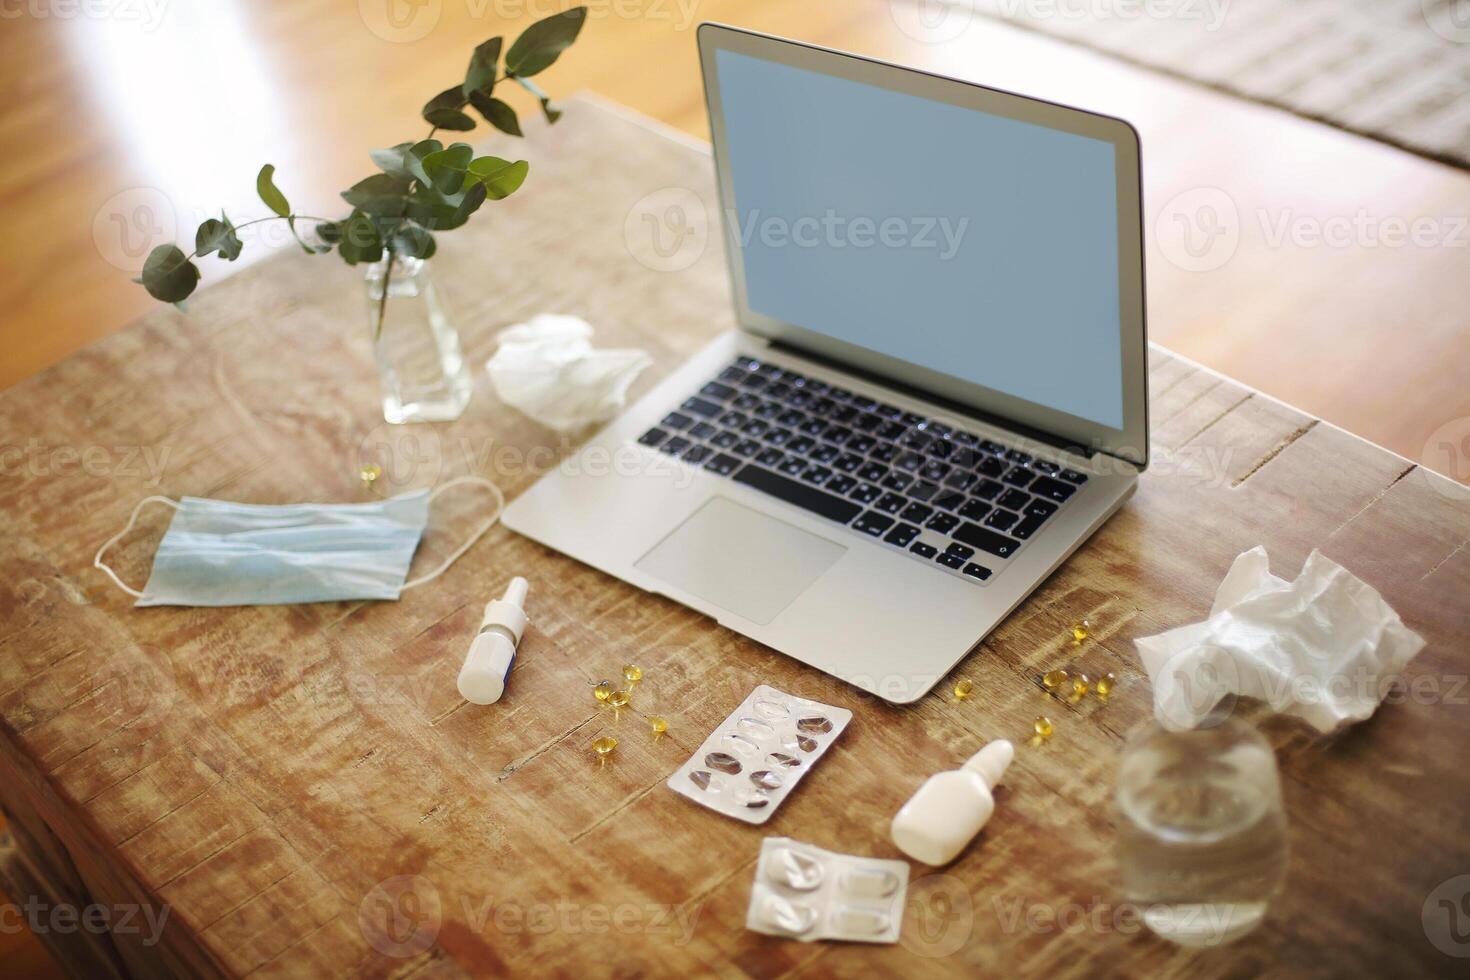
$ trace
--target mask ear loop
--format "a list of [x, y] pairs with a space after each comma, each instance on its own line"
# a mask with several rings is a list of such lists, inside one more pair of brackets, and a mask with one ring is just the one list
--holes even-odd
[[177, 511], [181, 504], [167, 497], [155, 495], [144, 498], [136, 505], [123, 529], [105, 542], [98, 550], [94, 557], [94, 566], [107, 574], [118, 587], [135, 598], [143, 598], [143, 593], [130, 587], [122, 581], [112, 568], [102, 562], [102, 558], [105, 552], [131, 531], [143, 507], [150, 503], [163, 503]]
[[424, 584], [439, 576], [461, 557], [498, 522], [505, 505], [503, 493], [498, 486], [489, 480], [479, 476], [468, 475], [455, 478], [436, 488], [429, 496], [430, 504], [445, 491], [456, 486], [468, 483], [476, 483], [492, 491], [496, 501], [494, 512], [475, 531], [469, 538], [454, 551], [434, 570], [405, 583], [399, 591], [404, 591]]

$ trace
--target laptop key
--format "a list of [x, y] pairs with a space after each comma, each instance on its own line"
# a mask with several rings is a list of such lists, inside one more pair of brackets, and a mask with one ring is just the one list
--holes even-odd
[[715, 381], [711, 381], [702, 388], [700, 393], [705, 396], [723, 401], [733, 397], [736, 393], [735, 389], [727, 385]]
[[1019, 546], [1019, 542], [1009, 537], [971, 522], [965, 522], [951, 532], [951, 537], [959, 541], [1001, 558], [1009, 558]]
[[876, 429], [874, 434], [881, 439], [890, 440], [896, 440], [904, 434], [907, 429], [901, 423], [894, 421], [888, 421], [883, 423]]
[[662, 421], [660, 424], [664, 428], [677, 431], [681, 431], [690, 427], [693, 423], [694, 419], [687, 415], [677, 412], [670, 412]]
[[809, 453], [810, 458], [817, 462], [827, 464], [831, 463], [839, 456], [841, 452], [839, 448], [830, 444], [824, 443]]
[[724, 382], [737, 383], [746, 376], [746, 372], [738, 366], [734, 365], [725, 368], [719, 375], [718, 379]]
[[737, 428], [743, 425], [748, 421], [748, 416], [741, 412], [732, 410], [726, 412], [718, 418], [718, 422], [728, 428]]
[[786, 445], [790, 452], [804, 454], [809, 452], [817, 446], [817, 442], [809, 436], [799, 435], [790, 440]]
[[673, 455], [677, 455], [694, 444], [690, 440], [681, 436], [674, 436], [664, 442], [658, 447], [660, 451]]
[[906, 503], [905, 498], [898, 494], [892, 493], [885, 493], [874, 505], [876, 508], [887, 513], [896, 513], [903, 508]]
[[1006, 508], [1013, 511], [1021, 511], [1030, 498], [1025, 492], [1014, 489], [1007, 489], [996, 501], [997, 506]]
[[1018, 519], [1018, 515], [1010, 511], [997, 508], [988, 515], [984, 522], [985, 526], [1004, 531], [1009, 529]]
[[1045, 475], [1056, 475], [1059, 471], [1060, 467], [1056, 464], [1049, 461], [1037, 459], [1033, 461], [1032, 468]]
[[847, 444], [847, 448], [854, 453], [865, 454], [877, 445], [877, 440], [869, 435], [863, 434], [859, 434], [852, 437]]
[[1003, 478], [1003, 482], [1012, 486], [1019, 487], [1024, 487], [1031, 483], [1035, 474], [1030, 470], [1021, 465], [1015, 465]]
[[883, 538], [885, 542], [902, 547], [907, 547], [920, 533], [920, 529], [912, 524], [904, 523], [899, 523]]
[[850, 473], [857, 469], [863, 462], [863, 458], [852, 453], [843, 453], [834, 460], [832, 464], [836, 470], [846, 473]]
[[749, 393], [745, 393], [738, 396], [735, 400], [730, 403], [733, 408], [744, 411], [754, 411], [759, 410], [762, 406], [762, 401], [757, 395]]
[[[928, 480], [935, 481], [943, 480], [949, 473], [951, 468], [948, 463], [931, 459], [923, 465], [919, 471], [921, 476]], [[973, 475], [965, 474], [973, 480]]]
[[945, 486], [959, 490], [966, 490], [980, 478], [976, 474], [962, 470], [954, 470], [944, 482]]
[[806, 460], [798, 456], [789, 456], [779, 464], [778, 469], [780, 473], [792, 476], [798, 476], [806, 470], [809, 464]]
[[746, 485], [784, 501], [845, 525], [863, 511], [860, 505], [797, 480], [791, 479], [748, 462], [734, 474], [733, 481]]
[[861, 483], [857, 488], [848, 494], [851, 498], [863, 504], [868, 504], [875, 500], [882, 495], [883, 491], [877, 486], [870, 483]]
[[850, 476], [839, 473], [827, 481], [826, 488], [835, 493], [845, 495], [857, 485], [858, 481]]
[[986, 580], [990, 577], [992, 573], [990, 569], [976, 563], [971, 562], [965, 565], [962, 570], [963, 574], [976, 578], [982, 581]]
[[1034, 498], [1025, 506], [1024, 515], [1029, 517], [1033, 516], [1044, 520], [1058, 510], [1058, 505], [1048, 500], [1040, 498]]
[[1008, 451], [1006, 447], [992, 440], [987, 439], [980, 441], [980, 445], [986, 452], [997, 455], [1002, 455]]
[[707, 418], [712, 418], [720, 414], [724, 410], [720, 405], [697, 397], [690, 397], [683, 403], [682, 408], [687, 412], [691, 412]]
[[970, 498], [958, 511], [959, 515], [969, 520], [977, 521], [985, 517], [991, 509], [991, 505], [977, 498]]
[[948, 510], [954, 510], [963, 505], [966, 499], [963, 493], [951, 490], [943, 490], [933, 498], [933, 505]]
[[1010, 534], [1021, 540], [1027, 540], [1039, 529], [1046, 519], [1035, 515], [1027, 515], [1010, 530]]
[[1077, 485], [1084, 484], [1088, 479], [1087, 475], [1073, 469], [1068, 468], [1061, 471], [1060, 475], [1062, 479]]
[[881, 464], [874, 462], [869, 462], [863, 466], [858, 470], [856, 475], [861, 479], [870, 482], [874, 482], [882, 479], [888, 472], [887, 467]]
[[739, 436], [734, 432], [726, 430], [720, 432], [709, 440], [711, 444], [720, 449], [727, 449], [732, 447], [740, 441]]
[[895, 471], [889, 473], [881, 482], [886, 489], [901, 492], [912, 482], [912, 478], [905, 474]]
[[681, 457], [684, 461], [693, 465], [697, 465], [703, 462], [712, 455], [713, 450], [706, 446], [700, 445], [694, 445], [683, 453]]
[[924, 526], [941, 534], [948, 534], [960, 523], [959, 519], [950, 513], [938, 512], [926, 522]]
[[976, 473], [987, 478], [997, 478], [1005, 471], [1005, 464], [999, 459], [993, 456], [984, 456], [974, 467]]
[[813, 436], [820, 436], [826, 429], [828, 424], [825, 420], [818, 418], [810, 418], [800, 425], [799, 429], [802, 433]]
[[748, 439], [738, 443], [732, 448], [732, 452], [737, 455], [748, 458], [753, 456], [760, 452], [762, 447], [760, 443], [752, 439]]
[[899, 454], [894, 461], [894, 465], [901, 469], [912, 472], [917, 471], [924, 462], [924, 457], [918, 453], [910, 451], [906, 451]]
[[766, 448], [756, 456], [755, 460], [763, 466], [772, 467], [776, 466], [781, 462], [785, 455], [781, 450], [773, 448]]
[[726, 453], [721, 453], [716, 455], [705, 464], [705, 469], [723, 476], [732, 474], [743, 462], [737, 457]]
[[801, 474], [801, 479], [807, 482], [815, 484], [821, 484], [833, 475], [834, 471], [827, 467], [818, 465], [810, 467]]
[[649, 430], [639, 437], [638, 442], [643, 445], [648, 446], [656, 446], [661, 442], [668, 437], [669, 433], [662, 429], [656, 427]]
[[955, 542], [951, 542], [946, 549], [946, 553], [962, 558], [967, 559], [973, 556], [975, 552], [973, 548], [969, 546]]
[[870, 510], [862, 514], [851, 526], [855, 529], [876, 537], [882, 534], [895, 523], [893, 517]]
[[965, 559], [955, 555], [952, 555], [946, 552], [939, 555], [935, 560], [939, 563], [952, 569], [959, 570], [966, 564]]
[[790, 430], [782, 428], [775, 428], [767, 431], [765, 435], [765, 441], [774, 446], [782, 446], [789, 442], [792, 436]]
[[922, 542], [916, 542], [910, 546], [909, 551], [925, 559], [931, 559], [936, 555], [937, 551], [933, 546]]
[[1011, 449], [1006, 452], [1006, 458], [1014, 463], [1021, 464], [1029, 463], [1032, 459], [1031, 455], [1019, 450]]
[[892, 443], [880, 441], [869, 454], [871, 458], [881, 463], [889, 463], [893, 461], [898, 454], [898, 448]]
[[933, 497], [939, 491], [940, 487], [936, 484], [931, 482], [921, 480], [912, 487], [909, 491], [909, 496], [915, 500], [926, 501]]
[[903, 520], [909, 521], [917, 523], [921, 523], [925, 520], [934, 512], [932, 507], [922, 503], [912, 502], [903, 510], [900, 516]]
[[745, 435], [758, 438], [766, 433], [771, 427], [767, 421], [757, 418], [748, 421], [740, 427], [740, 431]]
[[985, 500], [993, 500], [999, 492], [1004, 488], [999, 482], [989, 479], [984, 479], [977, 487], [973, 488], [971, 492], [976, 496]]
[[1030, 488], [1033, 493], [1041, 497], [1060, 503], [1069, 499], [1076, 491], [1075, 485], [1057, 480], [1050, 477], [1043, 476], [1037, 478]]
[[691, 438], [702, 439], [708, 439], [719, 431], [717, 427], [707, 422], [702, 421], [697, 423], [686, 432]]

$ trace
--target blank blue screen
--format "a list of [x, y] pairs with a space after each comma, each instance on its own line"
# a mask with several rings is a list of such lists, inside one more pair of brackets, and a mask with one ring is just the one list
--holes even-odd
[[1123, 426], [1116, 179], [1113, 144], [719, 49], [716, 60], [736, 214], [726, 216], [740, 240], [748, 306], [757, 313], [1115, 429]]

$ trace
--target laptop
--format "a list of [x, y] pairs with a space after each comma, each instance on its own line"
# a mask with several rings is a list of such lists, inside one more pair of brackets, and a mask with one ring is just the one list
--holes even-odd
[[1127, 500], [1148, 460], [1145, 309], [1138, 137], [1125, 121], [870, 59], [720, 25], [703, 24], [698, 35], [738, 329], [716, 338], [504, 511], [505, 525], [582, 562], [713, 617], [718, 623], [892, 703], [909, 703], [924, 695]]

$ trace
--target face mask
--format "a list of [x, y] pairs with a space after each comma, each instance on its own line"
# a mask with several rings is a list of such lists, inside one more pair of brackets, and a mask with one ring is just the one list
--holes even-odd
[[[496, 523], [504, 505], [503, 495], [493, 483], [480, 477], [463, 475], [433, 490], [414, 491], [379, 502], [352, 504], [253, 505], [186, 497], [178, 501], [155, 495], [138, 503], [124, 528], [100, 547], [93, 564], [137, 600], [135, 606], [235, 606], [371, 599], [397, 599], [403, 590], [417, 587], [440, 575]], [[427, 523], [430, 503], [446, 490], [465, 483], [476, 483], [494, 494], [494, 511], [441, 565], [426, 574], [405, 583], [409, 567]], [[150, 578], [141, 592], [129, 587], [102, 560], [104, 553], [132, 529], [140, 511], [149, 503], [163, 503], [176, 511], [157, 549]]]

